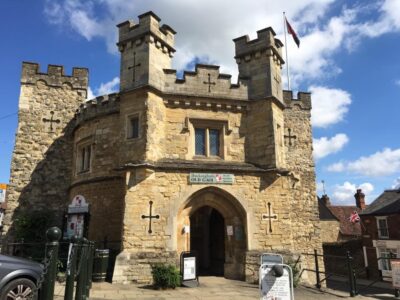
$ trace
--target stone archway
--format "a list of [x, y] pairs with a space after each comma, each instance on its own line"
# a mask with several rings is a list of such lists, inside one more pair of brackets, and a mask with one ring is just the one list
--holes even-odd
[[[199, 264], [207, 274], [218, 275], [222, 275], [227, 278], [234, 279], [244, 279], [245, 271], [245, 255], [247, 248], [247, 227], [246, 212], [238, 200], [224, 190], [214, 187], [208, 187], [196, 192], [187, 199], [178, 212], [177, 221], [177, 230], [178, 234], [177, 239], [178, 253], [185, 251], [196, 250], [199, 254]], [[222, 259], [221, 268], [217, 267]], [[214, 268], [209, 267], [213, 264]], [[218, 239], [224, 239], [220, 242]]]

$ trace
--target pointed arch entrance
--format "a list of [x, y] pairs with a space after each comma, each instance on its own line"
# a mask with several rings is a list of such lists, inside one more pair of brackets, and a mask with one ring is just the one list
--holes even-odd
[[247, 227], [246, 212], [238, 200], [226, 191], [215, 187], [208, 187], [196, 192], [185, 201], [178, 213], [177, 223], [178, 227], [178, 239], [177, 244], [179, 253], [183, 251], [195, 251], [197, 254], [200, 274], [207, 275], [218, 275], [233, 279], [244, 279], [245, 272], [244, 267], [245, 253], [247, 249]]

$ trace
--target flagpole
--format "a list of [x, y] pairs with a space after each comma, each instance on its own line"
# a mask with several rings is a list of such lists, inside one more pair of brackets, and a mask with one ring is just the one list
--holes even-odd
[[286, 38], [287, 32], [286, 19], [285, 12], [283, 12], [284, 31], [285, 46], [286, 58], [286, 62], [287, 80], [287, 89], [290, 90], [290, 84], [289, 69], [288, 52], [287, 47], [288, 49], [287, 42], [287, 36]]

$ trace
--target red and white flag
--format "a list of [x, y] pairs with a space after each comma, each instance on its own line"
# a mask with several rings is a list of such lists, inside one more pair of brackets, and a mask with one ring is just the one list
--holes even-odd
[[356, 223], [360, 221], [360, 218], [357, 212], [358, 211], [353, 211], [353, 212], [349, 218], [349, 221], [352, 223]]
[[286, 25], [288, 33], [291, 34], [298, 48], [300, 45], [300, 41], [296, 33], [293, 28], [288, 21], [286, 17], [285, 16]]

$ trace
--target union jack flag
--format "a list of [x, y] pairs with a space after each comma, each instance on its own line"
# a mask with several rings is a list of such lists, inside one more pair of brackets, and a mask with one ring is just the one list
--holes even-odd
[[352, 223], [356, 223], [360, 221], [360, 218], [357, 212], [358, 211], [353, 211], [353, 212], [349, 218], [349, 221]]

